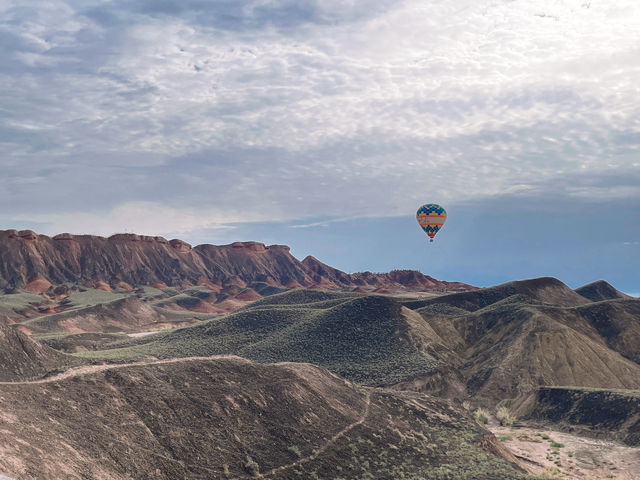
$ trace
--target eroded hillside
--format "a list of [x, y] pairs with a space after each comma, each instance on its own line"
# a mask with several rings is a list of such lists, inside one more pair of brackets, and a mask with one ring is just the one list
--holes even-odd
[[513, 282], [500, 286], [409, 303], [419, 312], [449, 348], [458, 354], [461, 360], [459, 368], [466, 380], [468, 394], [494, 401], [510, 398], [544, 385], [552, 385], [634, 389], [640, 387], [640, 366], [637, 361], [637, 352], [640, 347], [640, 301], [633, 299], [614, 299], [594, 303], [577, 294], [556, 279], [535, 279], [528, 281]]
[[440, 281], [416, 271], [398, 271], [385, 274], [362, 273], [348, 274], [328, 266], [311, 257], [301, 261], [291, 255], [289, 246], [282, 245], [266, 245], [256, 242], [238, 242], [219, 246], [206, 244], [193, 247], [182, 240], [131, 234], [117, 234], [107, 238], [89, 235], [74, 235], [65, 233], [50, 237], [30, 231], [0, 230], [0, 289], [23, 289], [36, 293], [43, 293], [52, 288], [69, 283], [107, 290], [118, 289], [128, 290], [142, 286], [150, 286], [161, 289], [171, 286], [181, 288], [199, 285], [205, 286], [215, 293], [234, 295], [248, 288], [252, 290], [244, 296], [254, 296], [253, 301], [262, 295], [248, 284], [262, 284], [282, 288], [313, 288], [334, 289], [357, 288], [368, 290], [400, 291], [455, 291], [475, 288], [462, 283]]
[[3, 384], [0, 399], [0, 473], [20, 479], [116, 479], [145, 478], [236, 479], [252, 478], [297, 479], [301, 478], [386, 479], [394, 478], [521, 479], [526, 477], [513, 458], [488, 431], [484, 430], [464, 412], [434, 398], [416, 394], [357, 387], [323, 369], [307, 364], [260, 365], [234, 357], [226, 358], [177, 360], [133, 366], [99, 366], [45, 382]]

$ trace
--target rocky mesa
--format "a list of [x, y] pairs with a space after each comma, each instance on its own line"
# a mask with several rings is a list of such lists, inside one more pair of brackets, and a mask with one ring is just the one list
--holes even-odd
[[193, 247], [182, 240], [131, 234], [117, 234], [107, 238], [93, 235], [75, 235], [64, 233], [51, 237], [28, 230], [0, 230], [0, 288], [5, 290], [24, 289], [40, 294], [52, 286], [67, 283], [82, 284], [105, 290], [112, 288], [129, 289], [133, 286], [145, 285], [178, 287], [202, 285], [219, 292], [231, 286], [242, 289], [251, 283], [260, 282], [276, 287], [301, 288], [344, 289], [426, 291], [463, 291], [475, 288], [464, 283], [439, 281], [415, 271], [401, 271], [379, 274], [369, 272], [348, 274], [328, 266], [310, 256], [300, 261], [291, 254], [289, 247], [282, 245], [266, 245], [256, 242], [238, 242], [219, 246], [206, 244]]

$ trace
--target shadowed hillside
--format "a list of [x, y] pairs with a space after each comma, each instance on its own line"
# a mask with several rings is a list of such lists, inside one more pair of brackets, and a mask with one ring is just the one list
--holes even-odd
[[523, 479], [527, 476], [512, 461], [516, 460], [495, 438], [461, 411], [433, 398], [417, 394], [358, 388], [320, 368], [304, 364], [258, 365], [239, 358], [217, 358], [128, 367], [95, 367], [95, 372], [39, 384], [4, 384], [0, 401], [0, 420], [4, 434], [0, 438], [0, 473], [24, 480], [47, 478], [68, 480], [83, 479], [230, 479], [269, 478], [283, 480], [306, 478], [339, 479], [387, 479], [414, 478], [437, 480], [445, 478], [498, 480]]
[[584, 434], [592, 436], [613, 438], [632, 446], [640, 446], [640, 391], [622, 390], [607, 390], [576, 388], [543, 387], [522, 398], [517, 399], [513, 406], [514, 413], [520, 418], [553, 424], [557, 428], [579, 431]]
[[280, 294], [273, 295], [259, 300], [244, 308], [246, 310], [259, 308], [265, 306], [290, 306], [295, 307], [300, 305], [304, 305], [309, 308], [324, 308], [337, 305], [344, 302], [353, 299], [360, 298], [364, 295], [358, 293], [329, 291], [296, 289]]
[[13, 327], [0, 324], [0, 381], [14, 381], [40, 377], [50, 372], [72, 365], [81, 363], [79, 359], [67, 356], [56, 351], [31, 339]]
[[604, 300], [619, 299], [630, 299], [633, 298], [617, 290], [604, 280], [600, 280], [574, 290], [580, 295], [592, 301], [596, 302]]
[[622, 355], [640, 364], [640, 299], [617, 299], [609, 301], [603, 301], [583, 306], [576, 309], [576, 314], [583, 318], [596, 330], [598, 335], [602, 337], [608, 346]]
[[515, 301], [527, 301], [533, 303], [542, 303], [560, 306], [575, 306], [588, 303], [587, 299], [579, 295], [559, 280], [548, 277], [518, 281], [514, 281], [499, 285], [467, 292], [445, 295], [430, 299], [404, 302], [407, 307], [414, 309], [434, 305], [447, 305], [471, 312], [513, 297]]

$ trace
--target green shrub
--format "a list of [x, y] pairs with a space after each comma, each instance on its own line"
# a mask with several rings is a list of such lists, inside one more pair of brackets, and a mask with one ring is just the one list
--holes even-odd
[[551, 479], [562, 478], [562, 475], [558, 468], [554, 467], [546, 467], [541, 473], [539, 477], [539, 478], [544, 479]]
[[298, 446], [297, 445], [293, 445], [288, 447], [288, 451], [292, 452], [296, 457], [300, 458], [301, 456], [301, 452]]

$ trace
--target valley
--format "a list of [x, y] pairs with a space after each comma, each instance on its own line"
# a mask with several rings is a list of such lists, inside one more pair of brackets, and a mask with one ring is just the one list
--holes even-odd
[[[37, 279], [8, 270], [12, 263], [6, 256], [0, 301], [0, 474], [16, 479], [218, 478], [223, 479], [434, 479], [632, 478], [639, 470], [640, 302], [602, 281], [573, 290], [559, 280], [549, 277], [516, 281], [481, 289], [454, 282], [441, 282], [413, 271], [397, 271], [386, 274], [345, 274], [310, 257], [299, 263], [284, 247], [273, 248], [247, 242], [237, 246], [187, 248], [184, 244], [128, 237], [51, 239], [34, 236], [9, 238]], [[86, 257], [98, 241], [105, 245], [105, 256]], [[64, 247], [83, 260], [73, 267]], [[512, 420], [501, 425], [495, 415]]]
[[491, 432], [520, 460], [525, 464], [527, 469], [537, 475], [545, 475], [552, 478], [560, 478], [568, 480], [603, 480], [607, 479], [634, 480], [640, 471], [640, 454], [637, 447], [633, 447], [609, 440], [597, 439], [538, 426], [508, 427], [501, 426], [494, 420], [488, 425]]

